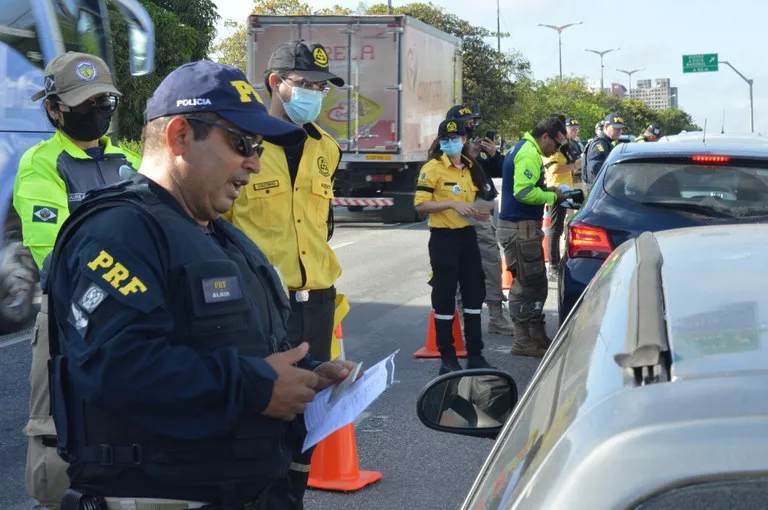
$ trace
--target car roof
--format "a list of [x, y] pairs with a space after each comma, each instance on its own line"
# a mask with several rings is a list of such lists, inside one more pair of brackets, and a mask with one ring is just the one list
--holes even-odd
[[661, 277], [664, 293], [668, 339], [673, 356], [672, 365], [672, 379], [692, 377], [717, 377], [739, 372], [768, 372], [768, 326], [768, 291], [760, 282], [767, 283], [768, 279], [761, 277], [767, 269], [768, 226], [749, 224], [698, 227], [665, 231], [654, 234], [663, 258]]
[[768, 159], [768, 139], [755, 137], [755, 139], [750, 138], [740, 139], [710, 139], [704, 140], [697, 138], [692, 138], [684, 140], [679, 140], [674, 143], [634, 143], [617, 145], [615, 150], [611, 151], [610, 158], [613, 163], [625, 161], [632, 159], [643, 158], [683, 157], [696, 154], [709, 155], [725, 155], [735, 157], [762, 158]]

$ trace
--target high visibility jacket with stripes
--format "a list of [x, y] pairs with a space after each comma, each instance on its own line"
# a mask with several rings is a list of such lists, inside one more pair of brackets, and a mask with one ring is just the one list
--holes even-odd
[[13, 205], [21, 220], [23, 244], [29, 248], [39, 269], [43, 268], [43, 262], [53, 249], [60, 227], [69, 215], [81, 202], [86, 192], [98, 186], [119, 181], [119, 167], [126, 165], [135, 170], [139, 169], [141, 158], [129, 150], [113, 146], [109, 137], [102, 137], [99, 142], [103, 148], [103, 156], [101, 160], [94, 159], [57, 129], [54, 136], [31, 147], [22, 155], [14, 182]]
[[333, 197], [333, 178], [341, 158], [340, 147], [331, 136], [315, 124], [306, 124], [307, 135], [297, 173], [293, 183], [284, 148], [265, 142], [260, 173], [251, 175], [249, 183], [224, 218], [240, 229], [259, 247], [282, 274], [289, 290], [318, 290], [330, 288], [341, 274], [341, 267], [335, 254], [328, 244], [328, 217]]

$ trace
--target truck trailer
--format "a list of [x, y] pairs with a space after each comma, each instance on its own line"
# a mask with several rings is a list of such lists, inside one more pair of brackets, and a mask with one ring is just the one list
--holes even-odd
[[420, 168], [428, 159], [428, 151], [437, 134], [437, 129], [450, 107], [462, 102], [462, 43], [460, 39], [406, 15], [342, 16], [271, 16], [251, 15], [248, 20], [247, 76], [266, 104], [270, 102], [264, 82], [269, 57], [280, 44], [299, 39], [322, 44], [327, 52], [330, 71], [346, 80], [343, 87], [331, 87], [316, 123], [335, 138], [342, 150], [342, 159], [335, 176], [333, 205], [346, 207], [354, 213], [368, 207], [378, 207], [385, 222], [419, 221], [413, 205], [415, 187]]

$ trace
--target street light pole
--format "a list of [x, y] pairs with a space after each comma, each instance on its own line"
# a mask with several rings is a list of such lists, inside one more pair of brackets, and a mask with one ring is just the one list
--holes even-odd
[[629, 89], [628, 89], [631, 99], [631, 85], [632, 75], [636, 73], [637, 72], [642, 71], [645, 69], [643, 68], [639, 69], [635, 69], [631, 71], [629, 71], [621, 69], [615, 69], [619, 72], [621, 72], [627, 74], [629, 78]]
[[557, 31], [558, 35], [559, 62], [559, 75], [561, 81], [563, 77], [562, 66], [562, 32], [566, 29], [570, 27], [575, 25], [579, 25], [583, 23], [583, 21], [577, 21], [579, 22], [558, 26], [550, 25], [539, 23], [538, 26], [546, 27]]
[[604, 70], [603, 59], [604, 55], [611, 52], [620, 50], [620, 48], [613, 48], [604, 51], [600, 51], [589, 49], [585, 49], [585, 51], [591, 52], [596, 54], [600, 56], [601, 66], [601, 81], [600, 92], [602, 93], [604, 90]]
[[754, 80], [747, 78], [732, 65], [726, 61], [719, 61], [722, 63], [727, 65], [737, 73], [742, 79], [746, 81], [749, 86], [750, 107], [751, 125], [751, 132], [754, 133], [754, 115], [753, 92], [753, 84]]

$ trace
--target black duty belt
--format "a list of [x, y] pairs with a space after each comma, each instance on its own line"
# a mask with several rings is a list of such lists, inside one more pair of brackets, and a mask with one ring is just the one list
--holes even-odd
[[47, 435], [43, 435], [42, 437], [41, 435], [42, 440], [42, 444], [46, 447], [55, 448], [57, 447], [57, 436]]

